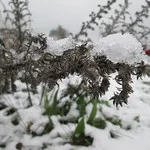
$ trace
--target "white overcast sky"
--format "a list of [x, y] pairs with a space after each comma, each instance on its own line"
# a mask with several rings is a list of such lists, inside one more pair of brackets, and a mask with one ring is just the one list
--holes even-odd
[[[97, 4], [103, 4], [107, 2], [106, 0], [29, 0], [29, 7], [32, 14], [32, 25], [33, 29], [37, 32], [41, 32], [46, 33], [48, 34], [50, 30], [54, 28], [58, 25], [62, 25], [66, 28], [71, 32], [76, 33], [80, 28], [82, 24], [82, 22], [88, 20], [88, 16], [93, 10], [97, 10]], [[134, 11], [139, 9], [141, 4], [145, 3], [144, 2], [144, 0], [130, 0], [133, 4], [131, 8], [131, 11], [135, 12]], [[5, 4], [10, 0], [2, 0]], [[125, 0], [117, 0], [117, 2], [122, 2]], [[1, 8], [0, 6], [0, 10], [2, 10]]]

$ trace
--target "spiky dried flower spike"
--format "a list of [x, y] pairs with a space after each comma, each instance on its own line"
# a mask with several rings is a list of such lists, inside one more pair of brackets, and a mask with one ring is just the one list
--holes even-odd
[[112, 98], [109, 100], [113, 100], [113, 104], [117, 105], [115, 106], [121, 105], [121, 107], [123, 103], [127, 104], [128, 100], [130, 94], [133, 93], [132, 87], [131, 87], [130, 83], [132, 83], [132, 79], [131, 76], [133, 73], [132, 69], [131, 68], [128, 64], [122, 63], [117, 63], [115, 67], [118, 72], [118, 74], [115, 78], [116, 82], [120, 85], [121, 85], [121, 88], [118, 88], [118, 92], [116, 92]]
[[150, 65], [144, 63], [144, 61], [141, 61], [141, 62], [136, 65], [138, 66], [134, 66], [135, 73], [137, 77], [137, 79], [141, 78], [146, 75], [149, 76], [150, 76]]

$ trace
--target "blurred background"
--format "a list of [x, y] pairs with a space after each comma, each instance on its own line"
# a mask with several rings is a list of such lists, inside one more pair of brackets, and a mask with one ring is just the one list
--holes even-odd
[[[50, 30], [54, 29], [55, 28], [59, 25], [61, 25], [65, 28], [70, 32], [74, 34], [78, 32], [80, 29], [83, 21], [88, 21], [89, 19], [89, 14], [93, 11], [97, 11], [98, 9], [97, 5], [99, 4], [102, 5], [107, 3], [107, 1], [105, 0], [73, 0], [75, 1], [65, 0], [28, 0], [29, 4], [29, 9], [32, 15], [31, 18], [32, 28], [35, 32], [49, 34]], [[144, 0], [140, 0], [136, 1], [131, 0], [129, 1], [131, 4], [129, 10], [131, 14], [132, 14], [136, 13], [134, 12], [140, 9], [142, 4], [146, 4]], [[5, 19], [2, 5], [0, 5], [0, 28], [4, 22]], [[124, 0], [117, 0], [117, 2], [113, 5], [113, 9], [118, 7], [118, 3], [124, 3]], [[0, 0], [8, 9], [8, 4], [9, 0]], [[92, 35], [95, 38], [99, 37], [97, 32], [92, 33]], [[145, 21], [145, 24], [149, 24], [149, 21]]]

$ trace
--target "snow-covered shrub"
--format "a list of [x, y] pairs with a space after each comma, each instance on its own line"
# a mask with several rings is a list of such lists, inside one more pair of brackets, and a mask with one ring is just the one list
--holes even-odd
[[[2, 62], [0, 76], [1, 74], [1, 79], [6, 78], [10, 79], [13, 72], [24, 74], [33, 80], [37, 84], [41, 83], [45, 83], [50, 87], [48, 88], [53, 88], [57, 84], [59, 80], [66, 78], [69, 75], [77, 74], [83, 78], [83, 82], [86, 86], [85, 90], [89, 95], [92, 94], [94, 99], [98, 98], [105, 94], [109, 89], [110, 83], [108, 78], [111, 78], [111, 74], [115, 73], [115, 79], [119, 86], [118, 90], [111, 99], [115, 105], [122, 105], [122, 103], [127, 103], [129, 95], [133, 92], [131, 85], [132, 81], [131, 75], [136, 75], [138, 78], [145, 74], [149, 75], [149, 66], [144, 64], [143, 60], [146, 60], [146, 56], [142, 55], [142, 47], [140, 43], [130, 34], [115, 34], [101, 39], [97, 42], [93, 44], [93, 48], [92, 48], [85, 44], [78, 45], [71, 37], [57, 41], [51, 39], [47, 40], [47, 38], [42, 35], [35, 36], [27, 33], [25, 43], [27, 48], [21, 53], [9, 52], [3, 47], [1, 55], [5, 56], [5, 63]], [[0, 82], [3, 84], [3, 81]]]

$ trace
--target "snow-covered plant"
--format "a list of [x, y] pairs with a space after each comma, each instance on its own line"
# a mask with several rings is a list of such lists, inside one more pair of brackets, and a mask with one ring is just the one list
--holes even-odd
[[[50, 87], [48, 88], [53, 88], [60, 80], [65, 78], [69, 75], [77, 74], [83, 78], [83, 82], [86, 88], [85, 91], [95, 99], [97, 99], [103, 95], [109, 90], [111, 74], [115, 73], [115, 77], [114, 79], [118, 84], [119, 86], [113, 97], [110, 98], [116, 106], [121, 105], [128, 102], [129, 95], [133, 92], [131, 85], [132, 81], [132, 75], [134, 75], [138, 78], [144, 75], [149, 75], [149, 66], [143, 62], [146, 56], [142, 55], [142, 47], [140, 43], [130, 34], [118, 34], [110, 35], [106, 37], [99, 40], [98, 42], [94, 43], [92, 48], [85, 44], [78, 45], [72, 38], [67, 38], [62, 40], [56, 41], [47, 38], [42, 35], [35, 36], [30, 34], [27, 34], [23, 53], [18, 54], [14, 52], [9, 52], [5, 49], [3, 49], [1, 57], [4, 55], [5, 57], [5, 63], [1, 63], [1, 70], [0, 75], [2, 79], [6, 77], [10, 80], [11, 73], [15, 72], [25, 74], [38, 85], [40, 82], [45, 83]], [[3, 79], [0, 83], [3, 84]]]
[[[133, 92], [131, 85], [132, 81], [131, 75], [136, 75], [138, 78], [146, 74], [149, 75], [149, 66], [144, 64], [141, 52], [142, 52], [142, 45], [130, 34], [121, 34], [121, 33], [109, 35], [108, 24], [103, 23], [106, 27], [104, 32], [106, 37], [101, 39], [97, 42], [93, 43], [92, 46], [87, 44], [82, 44], [78, 45], [71, 37], [62, 40], [54, 41], [53, 39], [44, 37], [43, 34], [33, 35], [24, 31], [22, 27], [27, 25], [28, 21], [22, 22], [24, 18], [30, 14], [28, 11], [28, 5], [27, 1], [13, 0], [9, 3], [12, 5], [12, 10], [6, 11], [9, 15], [13, 11], [15, 29], [18, 30], [16, 37], [21, 40], [21, 45], [15, 49], [6, 49], [2, 45], [0, 55], [1, 59], [0, 72], [1, 77], [0, 82], [1, 86], [0, 93], [15, 91], [15, 86], [14, 82], [19, 75], [22, 80], [24, 78], [27, 85], [31, 84], [31, 88], [36, 90], [37, 85], [41, 83], [46, 83], [52, 89], [57, 84], [59, 80], [66, 78], [69, 75], [77, 74], [82, 77], [83, 81], [82, 82], [86, 87], [84, 90], [87, 95], [92, 95], [94, 99], [97, 99], [103, 95], [109, 90], [110, 82], [109, 80], [112, 73], [117, 73], [115, 79], [119, 86], [113, 97], [110, 98], [116, 106], [121, 105], [123, 103], [127, 103], [129, 95]], [[106, 2], [108, 3], [103, 6], [99, 6], [99, 10], [97, 14], [93, 13], [91, 15], [91, 21], [90, 21], [83, 25], [80, 33], [75, 36], [77, 38], [81, 35], [87, 35], [85, 31], [89, 28], [95, 29], [92, 26], [93, 23], [98, 25], [97, 20], [103, 18], [103, 15], [107, 14], [116, 0]], [[117, 32], [116, 26], [125, 16], [128, 12], [127, 10], [129, 1], [125, 0], [125, 4], [120, 6], [121, 11], [116, 11], [116, 16], [109, 18], [112, 19], [112, 24], [109, 28], [112, 34], [113, 33]], [[142, 6], [142, 10], [136, 13], [136, 20], [131, 19], [133, 24], [129, 26], [123, 26], [127, 29], [131, 28], [134, 29], [135, 25], [139, 26], [139, 23], [142, 22], [143, 18], [148, 16], [149, 1], [146, 1], [147, 6]], [[7, 19], [12, 20], [8, 15]], [[18, 12], [18, 8], [23, 11]], [[24, 14], [24, 10], [28, 12]]]

